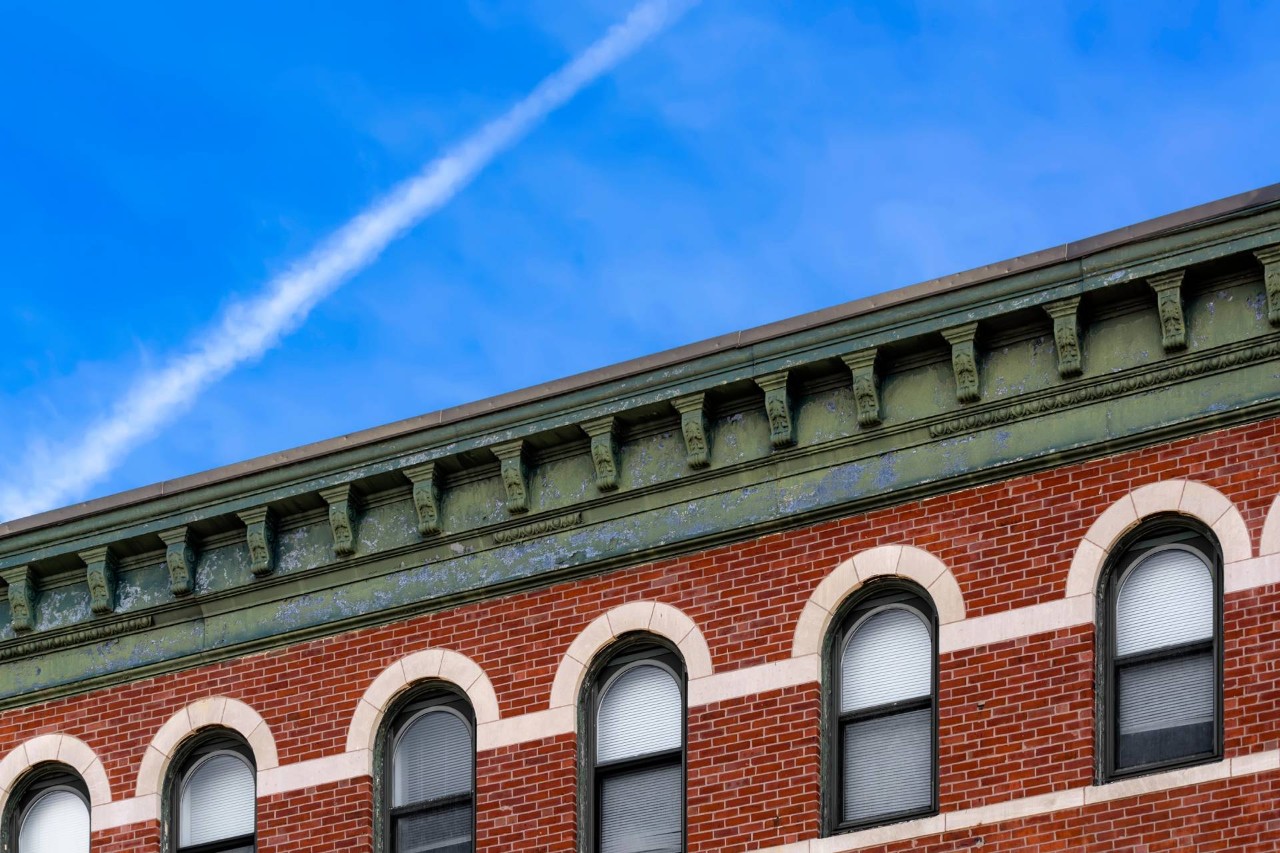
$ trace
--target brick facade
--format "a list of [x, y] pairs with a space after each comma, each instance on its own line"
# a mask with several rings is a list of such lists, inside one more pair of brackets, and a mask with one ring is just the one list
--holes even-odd
[[[406, 655], [428, 648], [450, 649], [477, 663], [492, 684], [502, 720], [546, 711], [558, 666], [571, 642], [597, 617], [630, 601], [659, 601], [694, 620], [706, 641], [716, 675], [789, 660], [798, 617], [816, 587], [840, 561], [876, 545], [913, 545], [942, 560], [959, 583], [968, 620], [1061, 600], [1076, 547], [1102, 511], [1141, 485], [1172, 480], [1196, 481], [1219, 491], [1240, 511], [1256, 556], [1267, 511], [1280, 489], [1279, 420], [1267, 420], [648, 564], [112, 687], [0, 713], [0, 756], [40, 734], [68, 735], [85, 742], [102, 761], [113, 801], [132, 798], [145, 752], [162, 724], [193, 701], [214, 695], [239, 700], [259, 712], [274, 739], [281, 769], [342, 754], [357, 704], [377, 675]], [[990, 644], [943, 651], [939, 663], [939, 807], [943, 816], [1027, 801], [1028, 816], [939, 833], [924, 821], [915, 836], [867, 850], [1196, 850], [1280, 850], [1280, 622], [1280, 584], [1228, 589], [1223, 602], [1225, 760], [1256, 771], [1197, 782], [1192, 768], [1187, 784], [1085, 805], [1053, 807], [1051, 796], [1089, 788], [1095, 780], [1093, 626], [1079, 623]], [[820, 837], [820, 686], [812, 680], [691, 707], [688, 714], [688, 850], [744, 853], [788, 844], [789, 850], [832, 851], [852, 848], [804, 844]], [[572, 733], [558, 732], [479, 752], [477, 759], [477, 850], [540, 853], [576, 849], [576, 740]], [[259, 796], [259, 849], [267, 853], [372, 850], [372, 786], [366, 774]], [[146, 820], [94, 831], [95, 851], [158, 851], [158, 825]], [[1272, 571], [1273, 556], [1254, 558], [1257, 571]]]

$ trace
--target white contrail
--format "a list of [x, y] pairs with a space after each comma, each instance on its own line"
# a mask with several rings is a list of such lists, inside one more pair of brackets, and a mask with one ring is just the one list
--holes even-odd
[[92, 424], [78, 442], [55, 450], [34, 448], [24, 465], [23, 482], [6, 484], [0, 491], [0, 520], [21, 517], [55, 507], [82, 496], [89, 487], [113, 470], [133, 449], [194, 401], [201, 391], [245, 361], [258, 357], [301, 323], [315, 305], [353, 275], [371, 264], [392, 241], [449, 201], [500, 153], [514, 144], [544, 118], [645, 43], [694, 5], [698, 0], [648, 0], [634, 7], [626, 18], [569, 63], [539, 83], [523, 100], [398, 186], [338, 230], [316, 250], [271, 282], [255, 297], [228, 307], [190, 350], [156, 371], [140, 377], [107, 416]]

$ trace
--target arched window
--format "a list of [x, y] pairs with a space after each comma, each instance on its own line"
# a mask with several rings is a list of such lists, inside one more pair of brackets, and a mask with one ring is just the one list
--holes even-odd
[[69, 768], [57, 764], [43, 765], [32, 772], [15, 789], [8, 830], [9, 837], [17, 840], [13, 848], [17, 853], [87, 853], [90, 849], [90, 808], [87, 788], [81, 778]]
[[1105, 776], [1114, 777], [1215, 758], [1220, 755], [1221, 675], [1219, 642], [1221, 613], [1221, 576], [1218, 550], [1207, 534], [1181, 522], [1158, 521], [1141, 529], [1118, 549], [1119, 556], [1107, 574], [1104, 672], [1107, 712], [1103, 717]]
[[935, 685], [936, 637], [934, 609], [921, 593], [896, 582], [880, 582], [847, 605], [836, 624], [828, 653], [830, 736], [826, 748], [828, 819], [829, 831], [841, 831], [936, 812], [936, 720]]
[[474, 848], [474, 778], [475, 748], [473, 712], [467, 702], [447, 688], [417, 691], [395, 712], [385, 740], [388, 757], [382, 782], [385, 807], [384, 831], [387, 842], [380, 848], [395, 853], [471, 853]]
[[256, 773], [251, 750], [231, 732], [203, 735], [193, 746], [182, 753], [173, 778], [171, 798], [171, 849], [181, 853], [252, 853], [256, 848]]
[[590, 848], [595, 853], [682, 853], [685, 848], [684, 794], [685, 790], [685, 676], [681, 660], [665, 647], [643, 640], [630, 639], [621, 644], [598, 670], [591, 682], [588, 710], [588, 737], [585, 743], [589, 766]]

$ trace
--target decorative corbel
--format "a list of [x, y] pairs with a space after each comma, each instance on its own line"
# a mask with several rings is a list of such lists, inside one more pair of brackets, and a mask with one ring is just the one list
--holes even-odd
[[943, 335], [952, 348], [952, 362], [956, 383], [958, 401], [962, 403], [971, 403], [980, 400], [978, 369], [975, 346], [977, 322], [971, 322], [941, 331]]
[[1268, 322], [1274, 326], [1280, 326], [1280, 245], [1257, 249], [1253, 253], [1264, 266], [1264, 286], [1266, 299]]
[[1076, 296], [1043, 305], [1052, 320], [1057, 353], [1059, 377], [1066, 378], [1078, 375], [1082, 372], [1082, 353], [1079, 334], [1078, 311], [1080, 297]]
[[877, 348], [871, 348], [843, 356], [842, 359], [852, 373], [853, 391], [858, 423], [861, 427], [871, 427], [881, 423], [880, 403], [878, 392], [878, 379], [875, 369], [877, 354]]
[[242, 511], [236, 514], [246, 525], [246, 540], [251, 562], [251, 570], [255, 577], [265, 577], [274, 571], [276, 560], [276, 539], [275, 518], [270, 508], [263, 506]]
[[1146, 279], [1156, 295], [1162, 335], [1162, 345], [1166, 353], [1183, 349], [1187, 346], [1187, 328], [1184, 315], [1181, 291], [1185, 270], [1177, 270], [1172, 272], [1157, 274]]
[[517, 440], [496, 445], [491, 448], [499, 460], [501, 477], [506, 493], [506, 508], [510, 514], [526, 513], [529, 509], [528, 473], [524, 455], [524, 439]]
[[770, 437], [772, 445], [775, 449], [783, 448], [795, 444], [794, 426], [791, 403], [788, 387], [788, 371], [782, 371], [755, 378], [755, 383], [765, 392], [765, 407], [770, 429]]
[[333, 548], [335, 556], [349, 556], [355, 553], [355, 542], [358, 508], [358, 497], [349, 482], [342, 485], [320, 490], [319, 494], [327, 502], [329, 520], [334, 542]]
[[112, 613], [115, 608], [115, 599], [117, 564], [116, 556], [109, 546], [100, 546], [95, 548], [80, 552], [79, 557], [86, 563], [86, 577], [91, 599], [91, 609], [94, 614], [101, 615]]
[[4, 570], [0, 575], [8, 585], [7, 593], [10, 611], [11, 627], [15, 633], [26, 633], [34, 630], [36, 622], [36, 600], [38, 592], [38, 582], [33, 569], [28, 564]]
[[421, 535], [429, 536], [441, 533], [440, 518], [440, 492], [439, 477], [434, 460], [425, 463], [405, 468], [403, 472], [413, 484], [412, 497], [417, 517], [417, 528]]
[[600, 492], [614, 491], [619, 487], [618, 470], [618, 424], [615, 416], [607, 416], [582, 423], [581, 427], [590, 438], [591, 456], [595, 471], [595, 483]]
[[197, 553], [193, 535], [189, 527], [185, 526], [158, 533], [166, 547], [166, 559], [171, 593], [176, 596], [184, 596], [190, 594], [194, 588]]
[[674, 406], [681, 416], [681, 427], [686, 447], [688, 466], [696, 469], [709, 467], [710, 463], [710, 435], [706, 410], [705, 394], [701, 392], [672, 400]]

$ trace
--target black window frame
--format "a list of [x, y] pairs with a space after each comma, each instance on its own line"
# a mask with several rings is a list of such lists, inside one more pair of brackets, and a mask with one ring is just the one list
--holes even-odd
[[[880, 578], [868, 582], [838, 608], [825, 638], [823, 652], [824, 675], [821, 737], [822, 751], [822, 812], [825, 834], [829, 836], [936, 815], [939, 811], [939, 687], [938, 620], [936, 607], [926, 591], [914, 583], [898, 578]], [[901, 810], [860, 820], [843, 820], [844, 775], [843, 760], [844, 732], [846, 725], [854, 722], [918, 710], [931, 708], [931, 797], [928, 807]], [[911, 609], [920, 617], [928, 632], [931, 645], [931, 691], [928, 699], [912, 699], [842, 715], [840, 706], [842, 689], [841, 675], [843, 652], [858, 627], [874, 614], [893, 607]]]
[[4, 853], [23, 853], [18, 849], [19, 835], [22, 821], [33, 804], [44, 795], [56, 790], [68, 790], [81, 798], [90, 817], [90, 844], [92, 836], [92, 805], [87, 785], [81, 776], [73, 768], [59, 762], [44, 762], [26, 771], [12, 788], [5, 803], [5, 811], [0, 829], [0, 850]]
[[[162, 848], [170, 853], [219, 853], [236, 850], [247, 846], [256, 851], [258, 847], [257, 839], [258, 797], [256, 759], [249, 745], [237, 732], [219, 728], [203, 731], [183, 745], [175, 756], [166, 788], [164, 811]], [[195, 845], [181, 846], [179, 840], [181, 836], [181, 798], [187, 781], [199, 764], [217, 754], [232, 754], [245, 762], [254, 779], [255, 808], [254, 813], [254, 833]]]
[[[476, 782], [476, 739], [477, 727], [474, 710], [467, 696], [453, 684], [434, 681], [416, 685], [394, 702], [379, 728], [375, 753], [377, 765], [374, 769], [375, 836], [374, 853], [396, 853], [396, 818], [445, 807], [470, 799], [472, 816], [471, 837], [473, 851], [476, 844], [477, 797]], [[456, 714], [466, 723], [469, 732], [472, 768], [472, 787], [469, 795], [461, 795], [397, 807], [392, 807], [394, 752], [397, 739], [409, 724], [423, 714], [437, 709], [443, 709]]]
[[641, 664], [655, 664], [667, 670], [675, 679], [681, 697], [681, 741], [678, 758], [681, 782], [681, 851], [688, 851], [688, 676], [684, 661], [678, 650], [663, 638], [638, 631], [622, 637], [597, 657], [584, 680], [583, 695], [579, 703], [578, 726], [579, 736], [579, 852], [596, 853], [600, 851], [602, 787], [605, 779], [629, 771], [674, 764], [675, 750], [608, 762], [602, 767], [596, 763], [597, 719], [601, 701], [610, 684], [628, 669]]
[[[1174, 514], [1160, 514], [1144, 520], [1117, 543], [1104, 567], [1097, 595], [1097, 613], [1095, 637], [1096, 683], [1095, 718], [1097, 722], [1096, 741], [1096, 780], [1099, 784], [1223, 760], [1224, 750], [1223, 677], [1223, 622], [1224, 574], [1221, 548], [1213, 532], [1196, 519]], [[1211, 656], [1214, 664], [1214, 703], [1213, 747], [1211, 751], [1121, 768], [1117, 766], [1119, 747], [1119, 712], [1118, 673], [1123, 667], [1166, 660], [1204, 652], [1205, 641], [1180, 644], [1119, 659], [1115, 652], [1117, 607], [1122, 580], [1147, 557], [1170, 548], [1189, 550], [1203, 558], [1209, 568], [1213, 585], [1213, 631]]]

